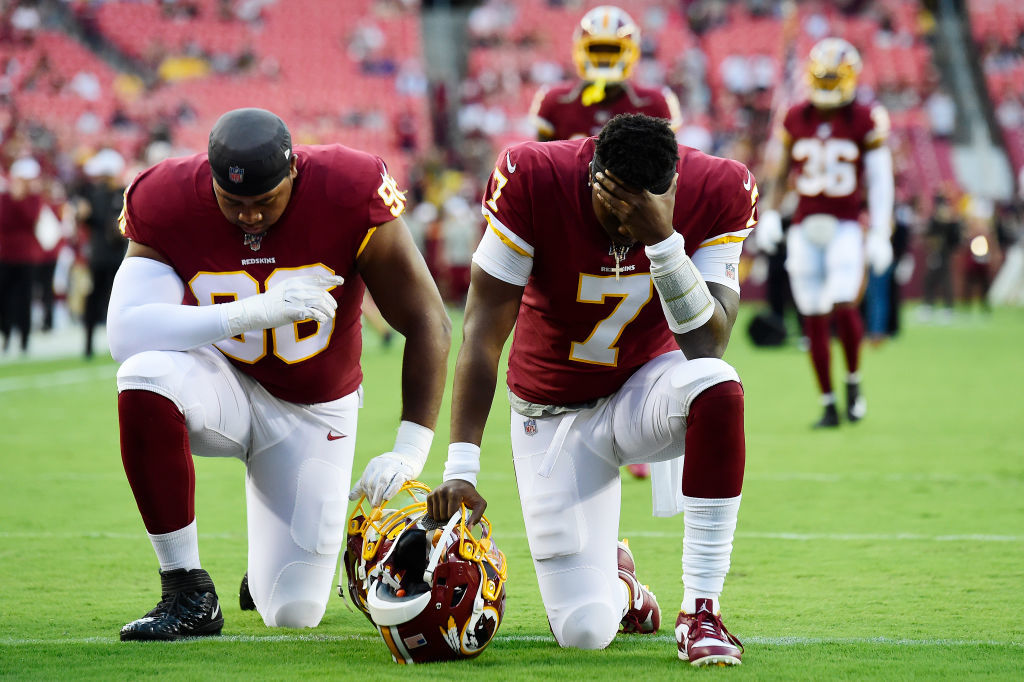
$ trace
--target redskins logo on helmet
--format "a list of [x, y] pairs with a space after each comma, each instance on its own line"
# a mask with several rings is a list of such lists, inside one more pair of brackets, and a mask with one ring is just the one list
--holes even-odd
[[505, 557], [492, 540], [490, 522], [484, 517], [478, 525], [478, 537], [465, 525], [465, 507], [445, 523], [435, 521], [426, 514], [426, 496], [431, 489], [417, 481], [409, 481], [392, 500], [379, 507], [367, 510], [362, 497], [349, 520], [345, 561], [350, 597], [380, 632], [396, 663], [407, 664], [475, 658], [494, 638], [504, 613], [506, 568]]
[[810, 99], [813, 105], [822, 109], [842, 107], [853, 101], [858, 78], [862, 67], [862, 62], [858, 51], [848, 41], [838, 38], [827, 38], [817, 42], [810, 52], [808, 66], [808, 81], [810, 88]]
[[619, 83], [627, 79], [640, 54], [640, 30], [629, 15], [620, 8], [612, 6], [599, 6], [586, 13], [575, 30], [573, 40], [573, 59], [580, 77], [591, 82]]

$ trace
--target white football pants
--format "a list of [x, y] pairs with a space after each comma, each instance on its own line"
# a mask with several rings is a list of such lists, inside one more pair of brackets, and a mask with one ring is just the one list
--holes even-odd
[[859, 297], [865, 272], [864, 237], [861, 225], [857, 221], [844, 220], [839, 222], [831, 239], [824, 245], [816, 244], [806, 236], [800, 224], [793, 225], [787, 232], [787, 254], [785, 266], [790, 278], [791, 288], [797, 309], [804, 315], [823, 315], [829, 313], [837, 303], [847, 303], [855, 301]]
[[604, 648], [613, 640], [623, 614], [624, 598], [617, 570], [617, 548], [621, 493], [619, 472], [622, 465], [639, 462], [655, 462], [681, 457], [685, 445], [686, 417], [693, 399], [712, 385], [739, 378], [731, 366], [719, 359], [688, 360], [678, 350], [655, 358], [635, 373], [619, 390], [590, 409], [533, 419], [511, 410], [511, 439], [516, 477], [529, 545], [551, 631], [561, 646], [594, 649]]
[[255, 381], [238, 371], [216, 350], [206, 347], [186, 352], [147, 351], [128, 358], [117, 371], [118, 390], [135, 389], [152, 391], [171, 399], [185, 415], [192, 451], [196, 456], [233, 457], [245, 462], [248, 535], [248, 579], [250, 592], [266, 626], [315, 627], [325, 612], [345, 534], [347, 503], [357, 431], [357, 412], [361, 402], [361, 390], [329, 403], [301, 405], [278, 400]]

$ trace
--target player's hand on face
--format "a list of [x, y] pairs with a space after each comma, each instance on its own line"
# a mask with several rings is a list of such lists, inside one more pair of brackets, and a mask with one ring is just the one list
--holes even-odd
[[472, 511], [466, 525], [471, 527], [476, 525], [482, 517], [487, 505], [486, 501], [471, 483], [460, 479], [451, 479], [436, 487], [427, 497], [427, 512], [434, 519], [438, 521], [447, 521], [463, 504]]
[[672, 222], [678, 174], [675, 175], [669, 188], [664, 194], [656, 195], [646, 190], [633, 191], [627, 188], [609, 171], [605, 170], [595, 173], [595, 186], [598, 199], [620, 222], [619, 233], [647, 245], [655, 244], [671, 236], [673, 229]]

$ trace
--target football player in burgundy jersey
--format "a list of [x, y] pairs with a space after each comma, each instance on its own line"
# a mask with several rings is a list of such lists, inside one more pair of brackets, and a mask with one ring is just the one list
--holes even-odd
[[575, 30], [573, 40], [573, 59], [581, 80], [541, 87], [535, 95], [529, 115], [536, 128], [541, 141], [570, 139], [597, 135], [610, 118], [622, 113], [640, 113], [667, 119], [674, 131], [682, 122], [677, 96], [667, 87], [653, 88], [634, 85], [628, 81], [633, 67], [640, 55], [640, 30], [627, 13], [618, 7], [600, 6], [586, 12]]
[[[860, 386], [859, 356], [864, 332], [858, 306], [864, 285], [865, 263], [878, 275], [886, 271], [892, 263], [891, 233], [893, 216], [894, 184], [891, 153], [886, 144], [890, 127], [888, 113], [880, 104], [866, 105], [854, 100], [861, 59], [856, 49], [843, 39], [827, 38], [814, 45], [808, 61], [809, 100], [789, 108], [779, 134], [781, 138], [780, 168], [771, 174], [765, 198], [766, 209], [774, 208], [792, 172], [798, 201], [786, 239], [786, 265], [796, 306], [802, 315], [812, 362], [825, 410], [816, 427], [838, 427], [839, 417], [831, 379], [830, 342], [832, 321], [842, 345], [846, 364], [846, 417], [853, 423], [866, 415], [866, 404]], [[763, 211], [759, 242], [772, 243], [782, 239], [781, 221], [776, 210]], [[869, 227], [866, 236], [858, 220], [866, 202]]]
[[628, 113], [611, 120], [598, 138], [516, 144], [501, 152], [482, 201], [488, 228], [476, 251], [453, 392], [451, 442], [443, 482], [427, 499], [434, 518], [447, 518], [464, 502], [478, 520], [487, 503], [475, 489], [482, 436], [492, 400], [502, 348], [514, 326], [507, 373], [513, 459], [528, 539], [551, 629], [560, 646], [598, 649], [607, 646], [618, 631], [652, 633], [660, 626], [660, 608], [653, 594], [639, 583], [631, 550], [618, 540], [621, 464], [652, 461], [655, 515], [684, 513], [683, 598], [676, 624], [679, 657], [695, 665], [740, 663], [741, 647], [722, 625], [718, 602], [729, 566], [744, 471], [743, 393], [736, 370], [722, 360], [740, 302], [737, 272], [742, 243], [756, 222], [757, 186], [745, 166], [678, 145], [667, 120]]
[[[601, 6], [587, 12], [575, 29], [573, 40], [573, 59], [581, 80], [542, 87], [535, 95], [530, 114], [541, 141], [571, 139], [596, 135], [610, 118], [622, 113], [641, 113], [669, 120], [672, 129], [677, 130], [681, 122], [678, 99], [668, 87], [650, 88], [631, 84], [628, 79], [640, 53], [640, 31], [630, 16], [619, 7]], [[643, 479], [649, 477], [650, 465], [644, 461], [627, 465], [626, 469], [636, 478]]]
[[160, 566], [162, 600], [147, 615], [122, 627], [121, 640], [162, 640], [219, 633], [224, 623], [213, 582], [199, 562], [192, 455], [237, 457], [246, 464], [248, 570], [240, 595], [241, 608], [256, 608], [268, 626], [315, 627], [323, 617], [345, 533], [346, 508], [362, 393], [360, 314], [365, 282], [388, 323], [406, 338], [402, 380], [402, 413], [393, 451], [372, 458], [350, 496], [379, 504], [420, 472], [429, 450], [443, 390], [451, 326], [436, 287], [401, 217], [406, 201], [380, 157], [338, 145], [294, 147], [283, 120], [263, 109], [240, 109], [223, 114], [211, 131], [208, 153], [166, 160], [141, 173], [126, 190], [121, 226], [130, 243], [113, 288], [108, 325], [111, 353], [121, 364], [117, 376], [122, 460]]

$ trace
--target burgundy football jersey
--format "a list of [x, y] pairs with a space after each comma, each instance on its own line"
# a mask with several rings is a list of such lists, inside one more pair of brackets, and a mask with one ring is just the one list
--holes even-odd
[[674, 130], [682, 123], [677, 97], [667, 88], [650, 88], [624, 83], [621, 92], [612, 98], [585, 107], [581, 100], [582, 90], [588, 83], [576, 82], [544, 87], [535, 95], [530, 114], [539, 131], [552, 140], [564, 140], [597, 135], [606, 123], [616, 115], [624, 113], [641, 113], [668, 120]]
[[[641, 244], [634, 244], [617, 265], [611, 242], [593, 213], [588, 168], [594, 152], [595, 138], [566, 141], [528, 142], [511, 146], [502, 152], [483, 199], [483, 212], [491, 226], [508, 245], [533, 257], [532, 270], [522, 298], [509, 357], [508, 386], [517, 397], [539, 404], [564, 405], [590, 401], [613, 393], [641, 366], [656, 356], [678, 348], [667, 323], [650, 275], [650, 263]], [[680, 146], [679, 174], [673, 224], [686, 240], [686, 252], [691, 255], [703, 244], [741, 240], [755, 222], [756, 184], [744, 165]]]
[[807, 215], [821, 213], [829, 214], [841, 219], [856, 221], [866, 201], [862, 183], [863, 157], [866, 152], [883, 144], [889, 132], [889, 118], [884, 108], [879, 103], [872, 106], [856, 103], [834, 110], [824, 111], [818, 109], [807, 101], [791, 108], [784, 119], [784, 127], [791, 143], [790, 154], [791, 167], [797, 175], [795, 185], [800, 198], [792, 222], [799, 223]]
[[224, 218], [216, 202], [206, 153], [164, 161], [140, 174], [126, 192], [122, 226], [127, 237], [159, 251], [185, 283], [185, 305], [206, 305], [259, 294], [281, 279], [296, 275], [339, 274], [346, 282], [331, 292], [339, 304], [333, 321], [323, 325], [309, 320], [269, 330], [250, 332], [214, 344], [233, 364], [281, 399], [305, 404], [329, 401], [353, 392], [361, 382], [361, 334], [360, 317], [364, 286], [355, 269], [355, 259], [370, 230], [401, 215], [405, 203], [381, 158], [339, 145], [321, 146], [297, 146], [293, 149], [298, 163], [292, 197], [282, 217], [263, 237], [256, 250], [243, 242], [243, 232]]

